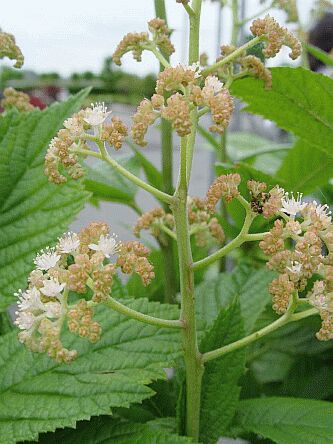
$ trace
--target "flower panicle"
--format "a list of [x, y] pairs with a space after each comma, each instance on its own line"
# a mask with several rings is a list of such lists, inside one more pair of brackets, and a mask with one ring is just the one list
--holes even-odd
[[15, 61], [14, 68], [21, 68], [24, 63], [24, 57], [20, 48], [17, 46], [15, 38], [12, 34], [0, 31], [0, 58], [8, 57], [10, 59]]
[[170, 40], [171, 31], [167, 26], [165, 20], [158, 18], [154, 18], [148, 22], [148, 28], [152, 36], [151, 40], [148, 32], [133, 33], [129, 33], [125, 35], [118, 45], [112, 57], [115, 64], [120, 66], [122, 57], [127, 53], [131, 51], [135, 60], [139, 62], [142, 60], [142, 53], [150, 45], [154, 45], [158, 47], [161, 52], [169, 56], [176, 50]]
[[79, 179], [84, 176], [84, 170], [80, 162], [80, 156], [74, 151], [77, 149], [83, 149], [87, 151], [92, 151], [87, 142], [87, 138], [95, 138], [102, 143], [106, 143], [117, 151], [121, 148], [128, 133], [126, 125], [117, 117], [112, 117], [110, 123], [106, 122], [111, 113], [107, 108], [104, 103], [93, 104], [89, 107], [74, 114], [69, 118], [64, 121], [64, 128], [60, 129], [55, 137], [51, 141], [45, 157], [44, 171], [49, 180], [57, 185], [67, 181], [66, 172], [68, 176], [75, 180]]
[[266, 39], [265, 46], [263, 53], [266, 58], [274, 58], [284, 45], [289, 47], [291, 51], [288, 56], [293, 60], [297, 59], [301, 54], [301, 44], [297, 37], [293, 34], [285, 27], [281, 27], [275, 19], [269, 15], [266, 15], [264, 19], [259, 18], [254, 20], [250, 28], [253, 35], [258, 36], [265, 36]]
[[3, 93], [4, 97], [1, 101], [1, 105], [5, 110], [9, 110], [15, 108], [20, 112], [32, 112], [35, 108], [30, 102], [30, 98], [28, 94], [18, 91], [11, 87], [9, 87], [4, 89]]
[[[76, 334], [93, 342], [98, 341], [101, 333], [101, 326], [94, 318], [93, 305], [107, 301], [112, 291], [112, 286], [117, 268], [121, 268], [126, 273], [136, 273], [140, 275], [144, 284], [148, 285], [154, 277], [153, 267], [148, 260], [149, 250], [139, 242], [120, 243], [114, 234], [111, 234], [108, 225], [102, 222], [93, 222], [76, 234], [69, 232], [60, 237], [55, 247], [45, 249], [39, 252], [35, 259], [35, 269], [29, 274], [27, 290], [20, 290], [15, 294], [18, 301], [15, 324], [20, 328], [19, 340], [27, 346], [30, 350], [41, 353], [46, 352], [50, 357], [58, 362], [69, 362], [75, 358], [77, 354], [75, 350], [69, 350], [62, 345], [61, 334], [65, 323], [71, 332]], [[76, 302], [72, 303], [73, 295], [75, 291]], [[79, 294], [84, 296], [77, 300]]]

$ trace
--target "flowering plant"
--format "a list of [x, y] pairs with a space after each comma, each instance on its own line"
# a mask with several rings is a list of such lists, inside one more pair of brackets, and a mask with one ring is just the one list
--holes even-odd
[[[254, 20], [250, 27], [252, 38], [239, 47], [236, 40], [221, 47], [221, 56], [211, 65], [199, 53], [201, 0], [176, 0], [187, 13], [190, 25], [188, 64], [171, 64], [170, 57], [175, 50], [171, 40], [172, 32], [167, 26], [164, 1], [155, 1], [158, 18], [148, 21], [148, 32], [126, 34], [114, 52], [114, 62], [119, 64], [128, 51], [140, 62], [144, 51], [152, 51], [161, 65], [154, 95], [141, 101], [134, 116], [131, 130], [101, 102], [78, 110], [87, 91], [42, 111], [34, 110], [25, 94], [7, 88], [2, 104], [6, 111], [0, 123], [1, 143], [8, 147], [1, 167], [4, 172], [2, 201], [3, 207], [3, 272], [0, 276], [4, 309], [12, 302], [11, 288], [18, 283], [24, 288], [15, 293], [17, 308], [14, 324], [20, 329], [2, 336], [0, 343], [3, 405], [0, 409], [2, 443], [12, 443], [28, 440], [74, 442], [214, 443], [222, 436], [241, 436], [257, 442], [258, 435], [278, 443], [333, 443], [331, 402], [303, 398], [286, 386], [284, 374], [302, 361], [285, 356], [288, 347], [303, 358], [330, 348], [333, 337], [333, 223], [329, 206], [303, 196], [296, 186], [310, 194], [330, 178], [332, 124], [331, 110], [319, 115], [318, 97], [310, 92], [297, 90], [296, 83], [333, 92], [332, 80], [298, 68], [267, 68], [263, 60], [273, 57], [286, 45], [292, 61], [301, 55], [301, 44], [298, 38], [269, 15]], [[232, 156], [217, 165], [218, 175], [202, 198], [188, 196], [198, 130], [226, 157], [227, 152], [226, 135], [234, 109], [234, 95], [249, 103], [249, 110], [269, 118], [300, 137], [273, 175], [245, 161], [232, 162]], [[90, 191], [100, 190], [88, 176], [90, 167], [83, 162], [90, 157], [98, 160], [109, 173], [153, 195], [160, 205], [144, 214], [131, 197], [127, 204], [140, 213], [132, 234], [139, 238], [146, 229], [155, 238], [163, 253], [165, 296], [154, 301], [149, 289], [156, 279], [163, 279], [149, 248], [138, 240], [120, 241], [106, 222], [92, 222], [78, 233], [66, 231], [70, 221], [87, 199]], [[148, 178], [144, 180], [113, 155], [126, 144], [146, 146], [147, 131], [161, 119], [164, 167], [162, 176], [134, 146]], [[317, 182], [309, 172], [289, 174], [302, 149], [302, 158], [328, 163]], [[0, 55], [15, 59], [18, 67], [24, 59], [12, 35], [0, 32]], [[180, 158], [177, 185], [173, 189], [170, 143], [173, 130], [179, 138]], [[285, 9], [291, 22], [299, 19], [295, 2], [274, 2], [270, 5]], [[239, 263], [232, 272], [218, 272], [227, 254]], [[8, 190], [15, 187], [9, 169], [17, 162], [18, 185], [11, 196]], [[200, 122], [208, 113], [212, 117], [208, 130], [203, 130]], [[250, 51], [261, 44], [263, 61]], [[232, 13], [237, 16], [237, 2], [231, 1]], [[269, 384], [282, 381], [282, 389]], [[10, 247], [20, 242], [20, 252]], [[135, 275], [142, 281], [135, 287]], [[128, 283], [121, 274], [130, 275]]]

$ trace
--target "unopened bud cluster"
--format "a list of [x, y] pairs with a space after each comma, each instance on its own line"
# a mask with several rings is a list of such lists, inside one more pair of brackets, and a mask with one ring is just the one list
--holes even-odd
[[121, 65], [121, 59], [123, 55], [129, 52], [132, 52], [134, 59], [140, 62], [142, 58], [142, 54], [145, 49], [149, 49], [149, 45], [153, 45], [165, 54], [170, 55], [175, 51], [175, 49], [170, 40], [170, 36], [171, 32], [168, 28], [165, 21], [159, 18], [155, 18], [148, 22], [148, 29], [152, 35], [152, 39], [150, 39], [149, 33], [145, 32], [137, 33], [128, 33], [119, 43], [112, 57], [115, 64]]
[[45, 157], [45, 173], [51, 182], [59, 184], [67, 181], [64, 171], [72, 178], [76, 180], [80, 178], [84, 175], [84, 171], [79, 161], [79, 156], [75, 152], [76, 148], [91, 150], [87, 143], [87, 139], [94, 137], [101, 142], [107, 144], [117, 150], [122, 147], [124, 140], [127, 135], [127, 126], [117, 117], [113, 117], [110, 123], [106, 123], [106, 120], [111, 113], [105, 106], [104, 103], [99, 103], [76, 113], [64, 122], [64, 128], [57, 133], [57, 136], [52, 139]]
[[0, 32], [0, 59], [7, 57], [12, 60], [16, 60], [14, 67], [17, 68], [22, 68], [24, 61], [24, 57], [20, 49], [16, 44], [15, 37], [11, 34], [4, 32]]
[[266, 39], [265, 44], [265, 48], [263, 49], [263, 53], [267, 58], [274, 57], [281, 49], [283, 45], [288, 46], [291, 50], [289, 57], [294, 60], [300, 56], [301, 52], [301, 44], [294, 34], [293, 34], [286, 28], [279, 25], [273, 17], [266, 15], [265, 19], [258, 19], [254, 20], [250, 29], [254, 36], [265, 36]]
[[[215, 76], [208, 76], [204, 81], [201, 77], [199, 67], [196, 63], [190, 66], [179, 65], [167, 68], [159, 74], [156, 86], [156, 92], [150, 100], [145, 99], [141, 102], [133, 119], [132, 133], [134, 141], [141, 146], [145, 146], [146, 142], [144, 138], [149, 126], [153, 124], [157, 118], [161, 117], [171, 122], [173, 128], [181, 138], [191, 133], [192, 124], [191, 122], [190, 113], [193, 106], [208, 107], [211, 113], [214, 124], [210, 127], [210, 131], [217, 132], [222, 134], [229, 123], [234, 107], [232, 98], [229, 92]], [[164, 95], [170, 96], [165, 100]]]
[[[61, 341], [61, 331], [66, 322], [70, 331], [88, 339], [92, 342], [96, 342], [100, 337], [101, 327], [93, 318], [93, 305], [107, 301], [111, 294], [113, 278], [118, 267], [126, 274], [135, 273], [140, 275], [144, 284], [148, 285], [154, 277], [153, 267], [149, 262], [147, 258], [149, 250], [138, 241], [123, 243], [118, 242], [115, 236], [110, 234], [110, 230], [107, 224], [99, 222], [94, 222], [81, 230], [79, 234], [69, 232], [59, 239], [55, 247], [42, 250], [35, 258], [35, 269], [30, 273], [27, 290], [18, 292], [18, 309], [15, 323], [22, 330], [19, 334], [19, 338], [30, 350], [38, 352], [47, 352], [49, 356], [59, 362], [68, 362], [76, 357], [76, 351], [65, 348]], [[79, 294], [85, 295], [83, 299], [77, 300]], [[76, 302], [70, 303], [74, 296]]]
[[9, 87], [4, 89], [3, 93], [4, 97], [1, 101], [1, 105], [5, 110], [9, 110], [13, 108], [17, 109], [20, 112], [29, 112], [34, 110], [34, 105], [30, 104], [30, 100], [29, 95], [22, 92], [18, 91], [11, 87]]
[[206, 197], [206, 203], [209, 213], [216, 213], [216, 206], [219, 200], [223, 199], [227, 202], [229, 202], [240, 195], [238, 188], [242, 179], [238, 173], [233, 174], [223, 175], [218, 177], [213, 183], [208, 190]]
[[278, 277], [272, 281], [269, 289], [273, 299], [273, 309], [280, 314], [285, 312], [291, 302], [292, 296], [299, 293], [303, 295], [313, 279], [317, 279], [306, 295], [310, 303], [318, 309], [323, 320], [322, 329], [317, 333], [317, 337], [322, 340], [333, 339], [333, 227], [331, 213], [326, 205], [321, 205], [316, 202], [303, 202], [300, 193], [296, 197], [292, 194], [284, 193], [281, 199], [281, 206], [278, 212], [283, 218], [276, 219], [272, 228], [259, 244], [261, 248], [270, 258], [267, 264], [269, 268], [279, 273]]
[[[206, 201], [197, 197], [188, 198], [188, 219], [190, 230], [194, 235], [196, 245], [202, 247], [209, 245], [213, 241], [219, 244], [223, 244], [225, 240], [225, 235], [222, 227], [217, 218], [212, 216], [207, 207]], [[171, 213], [166, 213], [163, 209], [159, 207], [145, 213], [138, 219], [134, 229], [134, 234], [140, 238], [141, 230], [150, 230], [151, 234], [162, 241], [161, 235], [163, 226], [175, 232], [175, 222], [174, 217]]]

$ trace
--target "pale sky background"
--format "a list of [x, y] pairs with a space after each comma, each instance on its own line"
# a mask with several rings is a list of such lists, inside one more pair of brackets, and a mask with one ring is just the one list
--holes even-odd
[[[1, 4], [1, 29], [14, 35], [25, 56], [25, 69], [31, 69], [39, 72], [54, 71], [66, 76], [73, 72], [88, 70], [99, 72], [104, 58], [111, 55], [117, 44], [126, 33], [136, 31], [146, 31], [148, 20], [154, 17], [153, 0], [11, 0]], [[185, 43], [187, 17], [181, 5], [177, 4], [175, 0], [166, 0], [169, 26], [175, 29], [172, 39], [178, 54], [172, 58], [174, 63], [186, 61], [186, 41]], [[201, 43], [200, 52], [206, 51], [212, 58], [216, 56], [217, 22], [218, 4], [207, 1], [203, 5]], [[130, 55], [125, 56], [123, 64], [124, 69], [141, 74], [157, 71], [158, 65], [153, 56], [145, 52], [142, 63], [135, 62]], [[314, 0], [298, 0], [304, 24], [309, 25], [309, 12]], [[230, 32], [230, 11], [224, 7], [223, 18], [223, 42], [228, 43]], [[247, 17], [262, 9], [257, 0], [246, 0]], [[285, 13], [275, 9], [272, 15], [278, 19], [280, 23], [284, 23]], [[285, 61], [287, 50], [275, 62]]]

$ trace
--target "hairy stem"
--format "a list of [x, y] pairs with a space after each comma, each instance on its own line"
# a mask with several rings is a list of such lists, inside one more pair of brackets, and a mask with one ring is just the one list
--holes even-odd
[[[244, 223], [242, 228], [238, 236], [231, 241], [226, 245], [220, 249], [203, 259], [198, 261], [193, 264], [193, 269], [196, 270], [207, 266], [211, 264], [225, 256], [232, 251], [247, 241], [253, 241], [262, 239], [261, 233], [252, 235], [248, 233], [250, 227], [254, 217], [255, 217], [251, 211], [250, 207], [246, 207], [246, 215]], [[239, 200], [245, 200], [240, 197]]]
[[209, 74], [209, 73], [213, 72], [218, 68], [226, 64], [231, 62], [239, 57], [242, 53], [248, 49], [249, 49], [261, 42], [265, 40], [266, 36], [259, 36], [252, 39], [243, 45], [238, 48], [230, 54], [219, 61], [210, 66], [209, 66], [203, 70], [202, 70], [201, 74], [204, 76]]
[[125, 168], [118, 163], [117, 161], [110, 157], [105, 148], [104, 143], [99, 141], [98, 144], [101, 152], [100, 153], [89, 150], [83, 149], [78, 148], [73, 150], [73, 152], [87, 156], [92, 156], [103, 160], [108, 163], [117, 171], [123, 176], [141, 188], [153, 195], [158, 199], [168, 204], [171, 204], [173, 199], [171, 195], [167, 194], [148, 184], [130, 172]]
[[267, 326], [253, 333], [252, 334], [232, 343], [218, 349], [205, 353], [202, 357], [203, 361], [207, 362], [211, 360], [216, 359], [228, 353], [232, 352], [236, 350], [244, 347], [258, 340], [272, 332], [276, 330], [289, 323], [297, 321], [313, 315], [318, 314], [318, 310], [314, 308], [297, 313], [293, 314], [293, 310], [288, 310], [285, 314], [275, 321]]
[[[147, 315], [132, 309], [121, 303], [115, 299], [109, 296], [107, 300], [103, 303], [109, 307], [125, 316], [147, 324], [161, 327], [174, 328], [183, 328], [183, 324], [181, 320], [169, 320], [155, 317]], [[96, 305], [93, 301], [87, 303], [90, 306]]]
[[[187, 200], [191, 158], [188, 153], [193, 151], [195, 140], [195, 131], [192, 127], [192, 135], [181, 138], [180, 169], [177, 188], [174, 197], [174, 201], [172, 208], [175, 220], [179, 261], [181, 300], [181, 319], [185, 325], [182, 331], [182, 338], [184, 354], [186, 377], [186, 434], [197, 441], [199, 439], [200, 411], [201, 384], [204, 368], [201, 361], [201, 355], [198, 349], [196, 325], [194, 291], [194, 278], [192, 266], [192, 255], [190, 241], [190, 232], [188, 223]], [[194, 14], [190, 16], [190, 33], [189, 56], [189, 64], [198, 61], [199, 57], [199, 36], [201, 5], [201, 0], [192, 0], [192, 7]], [[191, 124], [194, 125], [194, 118]]]

